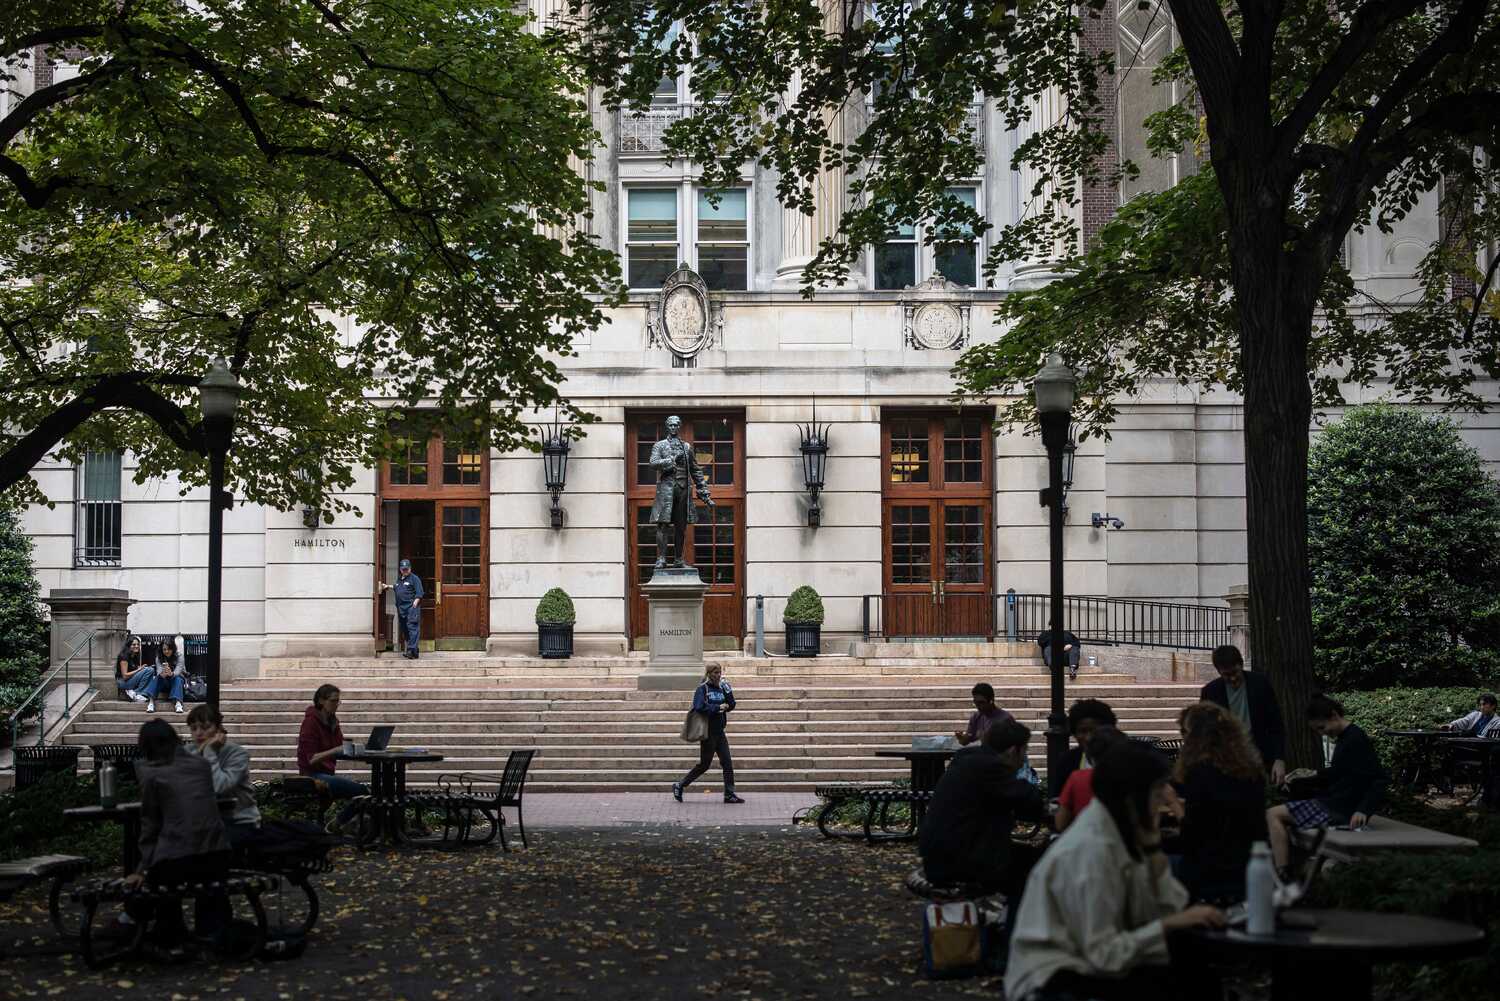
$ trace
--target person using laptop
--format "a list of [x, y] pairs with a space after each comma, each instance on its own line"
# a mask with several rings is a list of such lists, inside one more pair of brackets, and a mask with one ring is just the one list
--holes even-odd
[[1495, 694], [1486, 693], [1480, 696], [1475, 710], [1461, 717], [1440, 726], [1440, 730], [1452, 732], [1460, 736], [1477, 738], [1500, 737], [1500, 713], [1497, 713], [1497, 698]]
[[[342, 751], [344, 739], [336, 713], [340, 700], [340, 688], [331, 684], [324, 684], [316, 690], [312, 704], [305, 711], [298, 737], [297, 758], [299, 774], [317, 780], [333, 799], [348, 800], [369, 794], [368, 785], [336, 775], [336, 762]], [[357, 804], [350, 802], [328, 826], [330, 833], [342, 833], [344, 827], [358, 810]]]
[[965, 730], [955, 732], [954, 736], [960, 745], [966, 746], [977, 741], [981, 741], [992, 725], [1014, 719], [1013, 715], [997, 705], [994, 688], [990, 684], [982, 682], [973, 686], [971, 695], [975, 710], [971, 715]]

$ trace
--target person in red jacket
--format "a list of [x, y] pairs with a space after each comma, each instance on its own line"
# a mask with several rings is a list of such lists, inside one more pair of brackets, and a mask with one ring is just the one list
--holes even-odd
[[[335, 775], [336, 760], [345, 741], [336, 714], [340, 701], [340, 688], [331, 684], [324, 684], [316, 690], [312, 705], [305, 710], [298, 737], [297, 758], [299, 774], [313, 778], [324, 786], [333, 799], [351, 799], [369, 794], [368, 785]], [[358, 805], [350, 802], [329, 826], [330, 833], [339, 833], [358, 810]]]

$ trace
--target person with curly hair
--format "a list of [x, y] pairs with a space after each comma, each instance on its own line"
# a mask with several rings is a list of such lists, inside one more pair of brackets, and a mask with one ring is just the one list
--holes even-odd
[[1180, 851], [1177, 873], [1193, 899], [1223, 905], [1245, 900], [1245, 871], [1253, 843], [1267, 840], [1263, 762], [1245, 726], [1232, 713], [1213, 702], [1199, 702], [1184, 708], [1177, 719], [1184, 743], [1175, 766], [1174, 779], [1185, 808], [1177, 844]]

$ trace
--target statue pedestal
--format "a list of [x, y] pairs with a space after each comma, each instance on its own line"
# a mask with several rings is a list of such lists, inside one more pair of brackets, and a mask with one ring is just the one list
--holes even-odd
[[703, 657], [703, 601], [707, 588], [695, 567], [660, 568], [640, 587], [648, 602], [648, 626], [649, 660], [647, 670], [638, 677], [638, 690], [693, 690], [702, 681], [705, 668]]

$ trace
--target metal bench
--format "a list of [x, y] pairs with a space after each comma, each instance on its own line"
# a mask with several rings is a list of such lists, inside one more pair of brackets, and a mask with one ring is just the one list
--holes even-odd
[[255, 933], [237, 949], [225, 953], [231, 958], [247, 961], [257, 955], [266, 942], [268, 920], [260, 895], [277, 890], [279, 877], [260, 873], [231, 872], [225, 879], [212, 882], [168, 885], [146, 884], [133, 887], [120, 878], [87, 881], [71, 892], [72, 899], [83, 907], [79, 939], [81, 953], [87, 966], [92, 969], [99, 969], [119, 959], [137, 952], [145, 938], [147, 921], [133, 922], [123, 939], [112, 948], [100, 949], [94, 918], [101, 904], [161, 903], [169, 902], [178, 907], [185, 898], [195, 900], [217, 896], [245, 896], [255, 916]]
[[37, 785], [51, 775], [61, 772], [76, 772], [77, 762], [83, 748], [65, 745], [39, 745], [14, 748], [15, 778], [16, 789]]
[[48, 855], [20, 859], [0, 864], [0, 901], [7, 900], [30, 885], [51, 880], [48, 905], [52, 922], [60, 935], [66, 938], [77, 937], [79, 928], [70, 928], [62, 913], [62, 891], [67, 884], [90, 869], [93, 863], [87, 858], [69, 855]]
[[854, 831], [842, 831], [828, 827], [840, 807], [849, 802], [858, 802], [864, 805], [865, 813], [869, 813], [870, 805], [865, 798], [867, 794], [897, 789], [893, 783], [886, 782], [876, 783], [842, 782], [817, 785], [814, 789], [815, 795], [826, 802], [818, 814], [817, 825], [820, 833], [829, 838], [863, 838], [863, 816], [861, 820], [861, 829]]
[[[918, 791], [907, 788], [893, 788], [873, 791], [863, 796], [868, 806], [864, 820], [863, 831], [865, 839], [870, 842], [914, 839], [917, 835], [922, 815], [932, 796], [931, 791]], [[889, 812], [891, 805], [907, 804], [909, 808], [907, 824], [903, 830], [891, 831], [889, 825]]]

